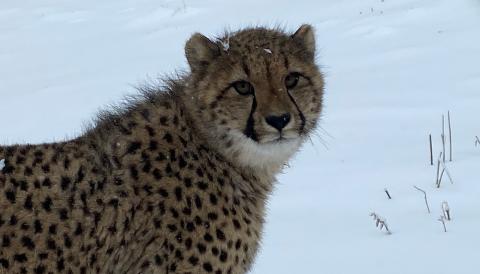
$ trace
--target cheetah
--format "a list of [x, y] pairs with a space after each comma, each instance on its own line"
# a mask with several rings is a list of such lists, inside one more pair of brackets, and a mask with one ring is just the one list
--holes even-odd
[[186, 42], [185, 55], [191, 70], [165, 80], [162, 85], [141, 87], [138, 96], [113, 109], [102, 112], [80, 136], [67, 141], [34, 145], [0, 146], [0, 272], [11, 273], [216, 273], [245, 273], [250, 270], [260, 243], [267, 199], [273, 188], [276, 176], [314, 130], [320, 118], [324, 85], [323, 76], [315, 62], [315, 40], [313, 26], [303, 24], [295, 33], [288, 33], [282, 30], [257, 27], [239, 30], [214, 39], [196, 33]]

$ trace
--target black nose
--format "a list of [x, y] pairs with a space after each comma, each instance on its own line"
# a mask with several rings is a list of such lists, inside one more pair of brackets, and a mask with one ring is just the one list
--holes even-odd
[[280, 131], [289, 123], [290, 119], [291, 118], [289, 113], [284, 113], [284, 114], [277, 116], [267, 116], [266, 118], [266, 122], [271, 126], [275, 128]]

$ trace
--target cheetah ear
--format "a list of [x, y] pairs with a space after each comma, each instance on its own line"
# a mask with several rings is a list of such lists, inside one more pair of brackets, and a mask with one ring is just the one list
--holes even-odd
[[291, 37], [295, 40], [299, 42], [304, 46], [308, 53], [313, 58], [315, 55], [315, 39], [314, 30], [312, 26], [307, 24], [303, 24]]
[[187, 60], [191, 68], [192, 72], [194, 72], [198, 70], [206, 67], [213, 60], [220, 55], [220, 50], [217, 44], [213, 42], [206, 37], [199, 33], [195, 33], [187, 42], [185, 46], [185, 52]]

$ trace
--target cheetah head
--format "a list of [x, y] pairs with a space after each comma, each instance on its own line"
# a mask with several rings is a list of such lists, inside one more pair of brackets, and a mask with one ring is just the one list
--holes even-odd
[[210, 140], [217, 146], [223, 146], [220, 150], [227, 156], [235, 159], [246, 165], [259, 166], [283, 165], [298, 148], [315, 127], [321, 113], [323, 89], [324, 84], [322, 75], [315, 63], [315, 41], [313, 27], [303, 24], [294, 34], [288, 34], [281, 31], [262, 28], [251, 28], [228, 34], [213, 41], [198, 33], [193, 35], [186, 44], [185, 51], [191, 71], [187, 95], [196, 111], [194, 115]]

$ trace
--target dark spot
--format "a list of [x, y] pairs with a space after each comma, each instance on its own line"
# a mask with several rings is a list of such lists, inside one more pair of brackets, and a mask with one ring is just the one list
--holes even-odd
[[161, 266], [163, 264], [163, 260], [157, 253], [155, 256], [155, 263], [157, 266]]
[[164, 116], [161, 116], [160, 119], [160, 124], [164, 126], [168, 126], [168, 118]]
[[61, 272], [62, 271], [65, 269], [64, 259], [62, 258], [60, 258], [57, 262], [57, 270]]
[[18, 221], [17, 217], [14, 215], [12, 215], [10, 219], [9, 224], [12, 226], [16, 225]]
[[187, 162], [185, 160], [181, 155], [179, 158], [179, 168], [182, 169], [186, 167], [187, 166]]
[[197, 208], [200, 209], [202, 208], [202, 202], [199, 196], [197, 195], [195, 195], [194, 201]]
[[47, 242], [47, 248], [51, 250], [55, 250], [56, 248], [56, 242], [52, 239], [48, 239]]
[[216, 231], [217, 240], [218, 239], [222, 241], [225, 241], [226, 239], [225, 233], [222, 230], [218, 229]]
[[9, 247], [10, 245], [10, 237], [6, 235], [3, 235], [2, 242], [2, 247]]
[[198, 264], [199, 260], [197, 257], [193, 256], [190, 256], [188, 260], [191, 265], [194, 266]]
[[212, 265], [208, 262], [207, 262], [203, 264], [203, 269], [208, 272], [212, 272], [213, 270], [213, 269]]
[[49, 226], [49, 234], [55, 235], [57, 232], [57, 226], [54, 224], [53, 224]]
[[184, 214], [189, 216], [190, 214], [191, 216], [191, 209], [188, 207], [184, 207], [182, 210], [182, 211]]
[[160, 151], [155, 159], [157, 161], [162, 161], [166, 160], [166, 156], [162, 153]]
[[192, 179], [188, 177], [185, 177], [183, 180], [184, 183], [187, 188], [188, 186], [188, 188], [192, 186]]
[[154, 177], [156, 180], [160, 180], [162, 178], [161, 171], [159, 169], [155, 168], [153, 171], [153, 173], [152, 173]]
[[209, 196], [211, 204], [213, 205], [217, 205], [218, 199], [217, 201], [217, 196], [215, 194], [211, 193], [210, 194]]
[[24, 207], [24, 208], [28, 210], [32, 210], [33, 206], [32, 201], [32, 196], [31, 194], [27, 196], [25, 200]]
[[61, 220], [67, 220], [68, 218], [68, 213], [67, 209], [63, 208], [64, 209], [60, 209], [59, 212], [59, 216]]
[[186, 229], [190, 232], [192, 232], [195, 228], [195, 224], [194, 226], [193, 222], [187, 222], [186, 227]]
[[177, 160], [176, 155], [176, 153], [174, 149], [170, 149], [169, 152], [170, 157], [170, 161], [175, 161]]
[[153, 140], [151, 142], [150, 140], [149, 146], [149, 150], [153, 151], [157, 149], [158, 147], [158, 142], [157, 142]]
[[24, 175], [28, 177], [32, 175], [33, 173], [33, 171], [31, 167], [25, 167], [24, 174]]
[[174, 208], [172, 208], [174, 207], [170, 208], [170, 212], [171, 212], [173, 217], [176, 218], [180, 217], [179, 216], [179, 215], [178, 211]]
[[38, 257], [41, 259], [39, 260], [44, 260], [48, 258], [48, 253], [42, 253], [38, 254]]
[[213, 242], [213, 238], [211, 234], [207, 232], [207, 233], [204, 234], [204, 240], [208, 242]]
[[150, 137], [153, 137], [155, 134], [155, 130], [151, 127], [147, 125], [146, 124], [145, 128], [147, 131]]
[[111, 206], [112, 206], [116, 209], [117, 209], [119, 204], [119, 200], [117, 199], [111, 199], [108, 204]]
[[51, 187], [52, 184], [50, 179], [49, 178], [45, 178], [43, 182], [42, 181], [42, 185], [47, 187]]
[[188, 249], [186, 250], [190, 250], [192, 246], [192, 240], [191, 238], [187, 238], [185, 241], [185, 247]]
[[42, 265], [37, 266], [34, 270], [35, 274], [44, 274], [45, 272], [45, 267]]
[[239, 239], [238, 239], [235, 244], [235, 249], [238, 250], [240, 249], [242, 241]]
[[5, 190], [5, 195], [6, 197], [12, 204], [15, 203], [16, 199], [16, 196], [15, 192], [11, 190], [7, 190], [6, 192]]
[[76, 181], [77, 183], [82, 182], [85, 177], [84, 167], [82, 166], [78, 169]]
[[10, 265], [8, 260], [3, 258], [0, 258], [0, 266], [4, 267], [4, 268], [8, 269]]
[[21, 253], [23, 254], [15, 254], [13, 258], [15, 262], [16, 261], [20, 263], [26, 262], [27, 260], [27, 255], [26, 257], [25, 253]]
[[207, 216], [209, 220], [214, 221], [218, 219], [218, 215], [216, 213], [212, 212], [209, 212]]
[[171, 143], [173, 142], [173, 138], [171, 134], [170, 133], [166, 133], [163, 138], [167, 143]]
[[45, 173], [49, 173], [50, 171], [50, 166], [47, 164], [45, 164], [41, 167], [43, 172]]
[[43, 231], [42, 225], [40, 221], [39, 220], [35, 220], [34, 223], [34, 228], [35, 234], [40, 233]]
[[72, 242], [69, 236], [65, 234], [64, 237], [64, 243], [65, 247], [70, 248], [71, 248], [72, 244]]
[[134, 154], [137, 150], [141, 148], [141, 142], [135, 141], [130, 143], [127, 149], [127, 153], [130, 154]]
[[68, 157], [67, 156], [64, 160], [64, 169], [68, 170], [70, 166], [70, 162], [71, 163]]
[[28, 185], [26, 181], [22, 180], [18, 183], [20, 184], [20, 189], [24, 191], [27, 191], [28, 189]]
[[27, 237], [28, 236], [24, 236], [21, 238], [22, 244], [22, 245], [30, 250], [33, 250], [35, 247], [35, 245], [31, 238]]
[[201, 181], [197, 182], [197, 184], [198, 188], [202, 190], [206, 190], [208, 188], [208, 184], [202, 181]]
[[176, 225], [172, 224], [168, 224], [167, 227], [171, 232], [173, 232], [177, 230], [177, 229]]
[[196, 172], [199, 177], [203, 177], [204, 175], [204, 173], [202, 169], [201, 168], [197, 168]]
[[61, 180], [61, 186], [62, 190], [65, 190], [63, 191], [67, 190], [67, 189], [71, 183], [71, 179], [68, 177], [62, 177]]
[[204, 244], [200, 243], [198, 243], [197, 246], [198, 251], [202, 254], [204, 254], [206, 251], [206, 246]]
[[139, 179], [138, 175], [138, 171], [134, 165], [131, 165], [129, 169], [130, 171], [130, 175], [134, 180], [138, 180]]
[[24, 164], [26, 159], [26, 158], [20, 155], [18, 155], [16, 159], [16, 162], [14, 162], [18, 165]]
[[83, 232], [82, 224], [81, 223], [77, 223], [77, 226], [74, 233], [76, 236], [81, 235]]
[[241, 227], [240, 223], [237, 219], [233, 219], [233, 221], [232, 221], [234, 225], [234, 226], [237, 230], [240, 229], [241, 229]]
[[182, 189], [180, 187], [176, 187], [175, 190], [175, 194], [177, 201], [181, 201], [182, 199]]
[[161, 196], [165, 198], [168, 197], [168, 193], [167, 190], [163, 189], [164, 188], [160, 188], [159, 187], [158, 192]]

